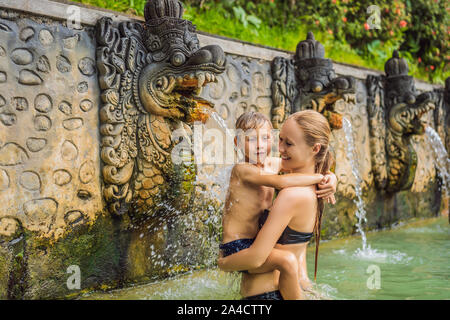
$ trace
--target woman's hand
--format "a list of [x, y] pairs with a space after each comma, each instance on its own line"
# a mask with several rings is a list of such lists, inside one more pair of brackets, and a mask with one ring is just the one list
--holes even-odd
[[317, 197], [325, 199], [328, 203], [335, 204], [336, 202], [334, 195], [336, 191], [337, 185], [337, 180], [336, 176], [332, 173], [330, 172], [324, 176], [324, 179], [318, 185], [318, 190], [316, 190]]

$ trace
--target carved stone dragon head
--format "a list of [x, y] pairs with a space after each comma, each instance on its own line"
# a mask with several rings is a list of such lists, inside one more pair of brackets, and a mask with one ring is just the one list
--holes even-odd
[[353, 78], [349, 76], [345, 76], [337, 77], [333, 69], [333, 65], [331, 59], [324, 59], [325, 51], [323, 46], [320, 42], [316, 41], [312, 32], [308, 32], [307, 39], [300, 42], [297, 46], [294, 61], [296, 75], [299, 86], [299, 102], [303, 109], [313, 109], [324, 114], [328, 119], [332, 128], [342, 128], [342, 117], [334, 111], [334, 103], [338, 100], [343, 98], [344, 94], [355, 92], [355, 82]]
[[333, 69], [332, 60], [324, 58], [325, 51], [323, 46], [320, 42], [316, 41], [312, 32], [309, 32], [306, 40], [300, 42], [297, 46], [296, 53], [292, 59], [288, 59], [281, 57], [276, 57], [272, 62], [271, 69], [273, 82], [272, 83], [272, 98], [274, 106], [272, 109], [272, 121], [274, 128], [280, 128], [282, 123], [289, 115], [300, 110], [311, 109], [315, 110], [323, 114], [329, 121], [331, 128], [337, 129], [342, 128], [342, 116], [334, 111], [335, 101], [345, 98], [349, 94], [355, 92], [355, 80], [350, 76], [345, 76], [337, 77]]
[[181, 2], [177, 0], [148, 0], [145, 9], [145, 24], [138, 22], [122, 22], [115, 26], [110, 18], [102, 18], [97, 23], [96, 29], [97, 51], [97, 64], [99, 71], [99, 81], [103, 102], [100, 113], [102, 144], [101, 154], [104, 185], [103, 194], [110, 212], [116, 214], [130, 213], [130, 207], [135, 215], [146, 212], [155, 205], [155, 198], [161, 195], [171, 179], [174, 169], [170, 152], [177, 141], [172, 141], [172, 131], [176, 128], [187, 128], [186, 122], [205, 119], [205, 113], [198, 110], [211, 107], [211, 103], [198, 97], [203, 86], [210, 82], [216, 81], [216, 76], [225, 70], [226, 58], [222, 49], [218, 46], [212, 45], [200, 48], [194, 27], [191, 22], [182, 19], [183, 9]]
[[146, 2], [145, 11], [145, 17], [146, 23], [143, 29], [143, 40], [151, 60], [141, 71], [137, 88], [140, 100], [146, 112], [165, 117], [171, 117], [187, 120], [192, 107], [196, 107], [200, 104], [210, 105], [209, 103], [198, 97], [203, 86], [210, 82], [216, 82], [216, 75], [222, 73], [225, 69], [225, 55], [222, 49], [218, 46], [213, 45], [200, 48], [198, 39], [195, 33], [195, 26], [189, 21], [182, 19], [183, 7], [180, 1], [172, 0], [154, 0]]
[[408, 76], [408, 64], [404, 59], [399, 57], [398, 51], [394, 51], [392, 58], [387, 61], [385, 65], [385, 70], [386, 74], [385, 83], [386, 93], [385, 91], [388, 124], [388, 128], [397, 134], [401, 135], [422, 134], [424, 133], [425, 128], [422, 116], [429, 111], [435, 108], [434, 103], [436, 98], [434, 92], [426, 92], [419, 95], [415, 88], [413, 76]]
[[408, 76], [408, 65], [405, 59], [399, 57], [398, 51], [394, 51], [392, 58], [387, 61], [385, 65], [385, 69], [386, 75], [384, 79], [384, 86], [386, 125], [386, 142], [387, 178], [386, 190], [389, 192], [396, 192], [410, 188], [414, 182], [417, 163], [417, 156], [410, 140], [411, 135], [422, 135], [425, 131], [425, 124], [422, 117], [429, 111], [435, 109], [435, 104], [438, 97], [435, 92], [425, 92], [420, 94], [416, 91], [413, 77]]

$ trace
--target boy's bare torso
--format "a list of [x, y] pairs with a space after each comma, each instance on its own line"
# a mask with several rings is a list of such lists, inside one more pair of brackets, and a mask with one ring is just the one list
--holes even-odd
[[[258, 224], [258, 220], [263, 210], [268, 209], [272, 206], [272, 202], [274, 194], [274, 188], [263, 186], [258, 186], [243, 182], [239, 176], [239, 166], [254, 166], [246, 162], [241, 164], [236, 164], [232, 171], [224, 211], [222, 225], [223, 223], [223, 243], [225, 243], [239, 239], [244, 239], [255, 238], [259, 229]], [[260, 169], [267, 174], [277, 174], [279, 166], [279, 159], [267, 157], [264, 167]]]

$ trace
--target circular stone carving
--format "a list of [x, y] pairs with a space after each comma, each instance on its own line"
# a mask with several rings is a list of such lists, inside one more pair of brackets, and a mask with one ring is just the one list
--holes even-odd
[[0, 148], [0, 165], [5, 166], [12, 166], [19, 165], [25, 163], [28, 159], [27, 151], [20, 146], [15, 143], [11, 142], [4, 145], [4, 146]]
[[362, 119], [359, 115], [355, 115], [357, 116], [354, 116], [352, 120], [352, 124], [354, 128], [358, 128], [361, 127], [362, 123]]
[[28, 101], [23, 97], [15, 97], [12, 99], [13, 105], [17, 111], [24, 111], [28, 110]]
[[39, 41], [40, 41], [42, 45], [47, 46], [54, 42], [54, 38], [52, 34], [49, 30], [44, 29], [39, 32]]
[[258, 107], [255, 105], [250, 105], [249, 110], [253, 112], [258, 112]]
[[27, 41], [33, 37], [35, 33], [34, 29], [30, 27], [25, 27], [20, 33], [19, 37], [22, 41], [26, 42]]
[[80, 181], [85, 184], [86, 184], [93, 180], [95, 168], [94, 167], [94, 163], [90, 160], [83, 163], [80, 168], [79, 175]]
[[229, 64], [227, 69], [226, 72], [231, 83], [239, 83], [241, 80], [241, 73], [237, 67], [233, 64]]
[[28, 138], [26, 142], [28, 149], [33, 152], [38, 152], [42, 150], [46, 145], [47, 144], [47, 140], [43, 138], [38, 138], [30, 137], [32, 138]]
[[356, 95], [356, 102], [358, 103], [362, 103], [364, 100], [364, 94], [360, 92], [359, 91]]
[[77, 89], [79, 93], [84, 93], [88, 91], [88, 83], [85, 81], [78, 83]]
[[79, 69], [82, 74], [88, 76], [92, 76], [95, 72], [96, 71], [95, 67], [95, 63], [91, 58], [85, 57], [80, 60], [78, 66]]
[[230, 98], [229, 96], [229, 101], [233, 103], [238, 99], [239, 95], [239, 93], [237, 92], [232, 92]]
[[19, 181], [20, 185], [24, 188], [31, 191], [39, 190], [41, 185], [40, 179], [39, 175], [35, 172], [31, 171], [26, 171], [21, 174]]
[[33, 225], [42, 225], [48, 222], [49, 218], [54, 218], [57, 212], [58, 204], [54, 199], [50, 198], [42, 198], [40, 199], [34, 199], [27, 202], [23, 205], [23, 210], [25, 214]]
[[47, 73], [51, 71], [50, 63], [48, 59], [45, 55], [43, 55], [38, 59], [37, 66], [37, 70], [44, 73]]
[[18, 48], [20, 49], [15, 49], [11, 54], [11, 59], [15, 64], [20, 65], [25, 65], [30, 64], [33, 60], [33, 54], [29, 51], [30, 50]]
[[212, 83], [208, 84], [209, 94], [209, 95], [212, 99], [216, 99], [216, 100], [221, 98], [226, 90], [226, 84], [222, 76], [218, 75], [220, 76], [215, 77], [217, 78], [217, 83]]
[[64, 48], [69, 49], [74, 49], [77, 44], [79, 40], [79, 36], [77, 33], [77, 35], [63, 39], [64, 47]]
[[91, 110], [93, 106], [92, 100], [91, 102], [89, 99], [84, 99], [86, 100], [81, 101], [80, 105], [80, 109], [85, 112], [87, 112]]
[[248, 80], [244, 80], [242, 85], [241, 88], [241, 96], [244, 97], [249, 97], [251, 88], [250, 83], [249, 84]]
[[71, 115], [72, 113], [72, 107], [70, 103], [66, 101], [62, 101], [59, 105], [58, 109], [63, 113], [67, 115]]
[[71, 174], [66, 170], [62, 169], [58, 170], [56, 170], [53, 175], [55, 185], [62, 186], [67, 184], [71, 182], [72, 178]]
[[9, 188], [10, 184], [10, 180], [8, 175], [6, 171], [2, 169], [0, 169], [0, 191], [3, 191]]
[[65, 129], [70, 131], [75, 130], [83, 126], [83, 119], [81, 118], [72, 118], [63, 121], [63, 126]]
[[70, 161], [76, 159], [78, 155], [78, 150], [76, 146], [70, 141], [66, 140], [63, 144], [61, 150], [61, 156], [63, 160]]
[[58, 70], [62, 73], [66, 73], [71, 71], [72, 69], [71, 63], [70, 63], [69, 59], [64, 56], [60, 55], [56, 58], [56, 66]]
[[265, 80], [264, 76], [261, 72], [257, 72], [252, 75], [252, 83], [256, 89], [258, 93], [263, 93], [265, 89]]
[[40, 85], [43, 81], [34, 71], [23, 69], [25, 70], [21, 70], [19, 74], [19, 82], [20, 84], [29, 85]]
[[84, 216], [82, 212], [78, 210], [74, 210], [66, 213], [64, 217], [64, 220], [68, 226], [69, 225], [74, 226], [83, 223], [84, 219]]
[[229, 115], [229, 109], [227, 105], [225, 104], [221, 104], [217, 111], [220, 116], [225, 120], [227, 120], [227, 119]]
[[35, 108], [38, 111], [44, 113], [51, 111], [52, 107], [52, 101], [50, 97], [48, 95], [44, 94], [41, 94], [37, 95], [34, 102]]
[[48, 131], [51, 127], [52, 124], [50, 118], [49, 118], [46, 116], [40, 115], [35, 117], [34, 122], [35, 129], [38, 131]]
[[6, 126], [11, 126], [17, 123], [17, 117], [15, 114], [11, 113], [7, 113], [3, 114], [0, 114], [0, 122], [1, 122]]

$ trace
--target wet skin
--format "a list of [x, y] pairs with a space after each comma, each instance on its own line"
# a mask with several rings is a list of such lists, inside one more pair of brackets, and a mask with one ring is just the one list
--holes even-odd
[[[219, 259], [218, 264], [222, 270], [231, 271], [259, 268], [265, 261], [273, 248], [285, 250], [295, 255], [298, 265], [298, 274], [301, 287], [305, 290], [311, 289], [311, 283], [307, 276], [306, 263], [306, 253], [307, 243], [281, 245], [276, 243], [284, 229], [288, 226], [294, 230], [302, 232], [312, 232], [314, 225], [318, 204], [315, 185], [305, 187], [292, 187], [281, 190], [272, 207], [267, 221], [259, 232], [253, 245], [249, 248], [227, 257]], [[281, 165], [283, 170], [291, 173], [314, 174], [314, 156], [320, 149], [320, 144], [311, 147], [306, 144], [302, 131], [293, 120], [289, 119], [284, 124], [280, 133], [279, 149], [281, 156]], [[241, 295], [248, 296], [259, 294], [277, 289], [279, 274], [276, 270], [262, 274], [244, 274], [241, 286]], [[336, 184], [335, 177], [331, 177], [332, 184]], [[242, 200], [248, 197], [241, 197]]]
[[[285, 163], [285, 169], [295, 175], [298, 168], [290, 168], [289, 152], [283, 153], [285, 159], [274, 158], [266, 156], [270, 153], [271, 140], [270, 131], [270, 125], [246, 133], [245, 141], [235, 142], [244, 152], [246, 161], [234, 167], [231, 176], [229, 190], [226, 201], [223, 219], [223, 244], [237, 239], [254, 238], [258, 231], [258, 219], [263, 210], [271, 207], [274, 191], [273, 187], [280, 189], [284, 187], [304, 185], [302, 192], [308, 192], [310, 197], [316, 201], [317, 196], [312, 185], [321, 181], [321, 175], [315, 175], [313, 170], [304, 175], [300, 172], [299, 178], [303, 176], [303, 180], [279, 181], [274, 178], [295, 178], [289, 174], [281, 176], [274, 175], [280, 170], [280, 164]], [[273, 290], [278, 285], [279, 271], [256, 275], [244, 275], [242, 286], [242, 295], [247, 296]], [[300, 281], [305, 277], [306, 265], [305, 258], [306, 244], [283, 246], [277, 245], [276, 249], [290, 247], [291, 256], [299, 263], [300, 267], [296, 266], [296, 272], [301, 276]], [[265, 261], [265, 269], [262, 264], [255, 267], [238, 268], [234, 270], [250, 269], [250, 271], [259, 273], [275, 269], [268, 266], [268, 261]], [[332, 190], [325, 189], [324, 197], [335, 192], [335, 175], [327, 177]], [[297, 218], [292, 224], [294, 230], [298, 230], [298, 226], [305, 224]], [[262, 287], [270, 287], [267, 291], [257, 292]], [[269, 253], [276, 251], [273, 244]], [[308, 150], [296, 150], [307, 154]], [[308, 210], [315, 212], [315, 207]], [[279, 193], [284, 195], [283, 190]], [[305, 180], [308, 176], [309, 181]], [[282, 147], [282, 141], [279, 146]]]

